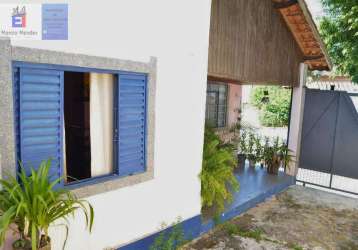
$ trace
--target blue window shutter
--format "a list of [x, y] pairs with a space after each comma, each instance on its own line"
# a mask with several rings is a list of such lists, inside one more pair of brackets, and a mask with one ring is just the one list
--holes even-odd
[[62, 176], [63, 156], [63, 96], [64, 76], [63, 71], [39, 69], [23, 67], [14, 70], [14, 81], [18, 83], [16, 88], [17, 94], [15, 97], [15, 110], [18, 112], [17, 117], [18, 160], [21, 161], [27, 173], [30, 174], [30, 169], [38, 167], [42, 161], [52, 157], [52, 163], [50, 171], [52, 181]]
[[147, 85], [147, 77], [143, 74], [120, 73], [118, 79], [119, 80], [118, 87], [118, 141], [118, 174], [121, 176], [131, 175], [137, 173], [144, 172], [146, 168], [145, 164], [146, 160], [145, 152], [146, 150], [146, 113], [147, 107], [146, 103]]

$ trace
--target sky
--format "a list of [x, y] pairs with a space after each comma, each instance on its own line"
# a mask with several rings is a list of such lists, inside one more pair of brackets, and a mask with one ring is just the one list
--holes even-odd
[[323, 12], [323, 8], [321, 3], [320, 0], [306, 0], [306, 2], [311, 13], [315, 20], [317, 20], [317, 18], [322, 17], [324, 15]]

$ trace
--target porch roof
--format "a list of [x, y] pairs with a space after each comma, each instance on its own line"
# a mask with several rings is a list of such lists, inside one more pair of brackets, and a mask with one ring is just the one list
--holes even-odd
[[304, 0], [271, 0], [274, 2], [274, 6], [281, 14], [287, 25], [289, 29], [292, 33], [302, 52], [304, 56], [304, 61], [308, 66], [310, 70], [332, 70], [332, 64], [330, 59], [325, 46], [320, 36], [317, 28], [314, 22], [311, 14]]

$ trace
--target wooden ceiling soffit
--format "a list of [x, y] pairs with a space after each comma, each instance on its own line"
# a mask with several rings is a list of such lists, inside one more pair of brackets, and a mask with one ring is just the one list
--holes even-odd
[[304, 56], [304, 61], [308, 66], [310, 70], [331, 70], [332, 66], [328, 54], [319, 34], [317, 28], [315, 24], [304, 0], [273, 0], [275, 8], [279, 11], [282, 16], [300, 48]]

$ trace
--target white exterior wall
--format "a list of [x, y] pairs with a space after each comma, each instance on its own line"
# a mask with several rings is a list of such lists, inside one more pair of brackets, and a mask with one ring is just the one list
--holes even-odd
[[[155, 177], [151, 181], [94, 196], [88, 198], [95, 210], [95, 221], [92, 235], [84, 231], [84, 219], [80, 215], [71, 223], [68, 242], [66, 249], [87, 250], [97, 250], [126, 243], [150, 234], [158, 230], [162, 222], [173, 223], [179, 215], [184, 220], [200, 214], [200, 183], [198, 177], [201, 167], [204, 126], [210, 14], [210, 0], [193, 1], [189, 0], [178, 0], [174, 1], [162, 0], [141, 1], [137, 0], [113, 0], [103, 1], [69, 0], [69, 41], [12, 41], [12, 45], [107, 57], [144, 61], [148, 61], [151, 55], [158, 58], [156, 92], [155, 150], [154, 165]], [[63, 228], [53, 229], [52, 234], [56, 249], [61, 249]], [[25, 3], [37, 3], [42, 1], [28, 1]], [[56, 0], [47, 2], [60, 3]], [[6, 1], [9, 3], [18, 1]]]

